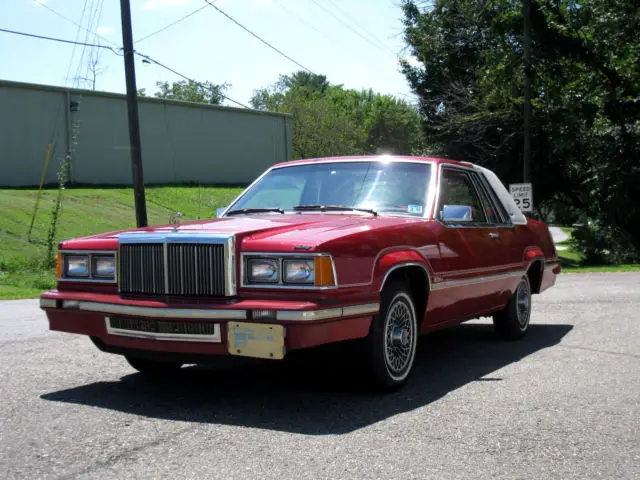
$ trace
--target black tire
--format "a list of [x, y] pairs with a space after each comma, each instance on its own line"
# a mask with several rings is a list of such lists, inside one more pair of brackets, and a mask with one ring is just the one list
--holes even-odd
[[[398, 389], [406, 384], [411, 372], [414, 363], [419, 332], [415, 304], [408, 287], [405, 282], [395, 281], [384, 287], [381, 299], [380, 313], [373, 320], [369, 334], [365, 341], [367, 369], [370, 385], [377, 390], [389, 391]], [[395, 328], [395, 332], [388, 331]]]
[[153, 378], [160, 378], [169, 376], [177, 373], [182, 366], [182, 363], [170, 362], [165, 362], [129, 356], [128, 355], [124, 357], [130, 365], [135, 369], [146, 377]]
[[530, 282], [528, 276], [526, 275], [521, 278], [515, 291], [511, 297], [505, 309], [495, 313], [493, 316], [494, 332], [501, 338], [507, 340], [516, 340], [521, 338], [526, 335], [529, 327], [531, 312], [531, 299], [532, 295]]

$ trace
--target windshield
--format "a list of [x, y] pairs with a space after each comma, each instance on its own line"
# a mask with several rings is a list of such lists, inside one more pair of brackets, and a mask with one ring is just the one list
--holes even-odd
[[294, 212], [294, 207], [307, 206], [339, 206], [364, 209], [370, 209], [380, 212], [416, 216], [423, 216], [431, 173], [431, 164], [427, 163], [358, 161], [360, 162], [337, 162], [297, 165], [274, 169], [257, 182], [240, 200], [231, 206], [230, 210], [255, 209], [281, 209], [288, 213]]

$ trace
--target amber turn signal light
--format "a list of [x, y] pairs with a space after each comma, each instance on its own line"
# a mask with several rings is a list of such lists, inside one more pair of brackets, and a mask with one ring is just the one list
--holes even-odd
[[317, 256], [315, 259], [315, 286], [335, 286], [335, 280], [332, 261], [330, 257], [326, 256]]
[[57, 278], [61, 278], [62, 274], [62, 254], [60, 253], [57, 254], [56, 267], [56, 274]]

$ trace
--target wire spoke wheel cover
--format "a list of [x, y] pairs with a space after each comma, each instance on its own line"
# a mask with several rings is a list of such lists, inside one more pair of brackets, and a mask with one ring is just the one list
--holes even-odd
[[415, 310], [410, 298], [405, 292], [399, 292], [389, 304], [384, 321], [383, 347], [385, 364], [388, 374], [396, 381], [402, 381], [409, 373], [415, 357], [417, 334], [417, 326]]
[[527, 328], [530, 319], [531, 311], [531, 294], [529, 282], [523, 279], [518, 286], [516, 294], [516, 310], [518, 323], [521, 330], [523, 330]]

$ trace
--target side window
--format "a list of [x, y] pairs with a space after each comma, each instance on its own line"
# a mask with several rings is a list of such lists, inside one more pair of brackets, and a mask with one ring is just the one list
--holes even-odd
[[510, 217], [504, 206], [496, 193], [488, 181], [482, 174], [479, 173], [474, 175], [479, 187], [483, 193], [483, 197], [486, 198], [486, 204], [495, 214], [495, 223], [506, 225], [510, 225], [511, 221]]
[[478, 174], [474, 172], [471, 175], [475, 184], [477, 188], [478, 193], [484, 206], [483, 210], [486, 216], [488, 223], [493, 224], [498, 224], [502, 223], [500, 217], [499, 213], [494, 203], [491, 199], [487, 191]]
[[457, 170], [446, 168], [442, 170], [442, 176], [440, 182], [440, 191], [437, 214], [439, 219], [445, 222], [464, 223], [486, 223], [487, 219], [484, 210], [483, 205], [471, 179], [467, 173]]

